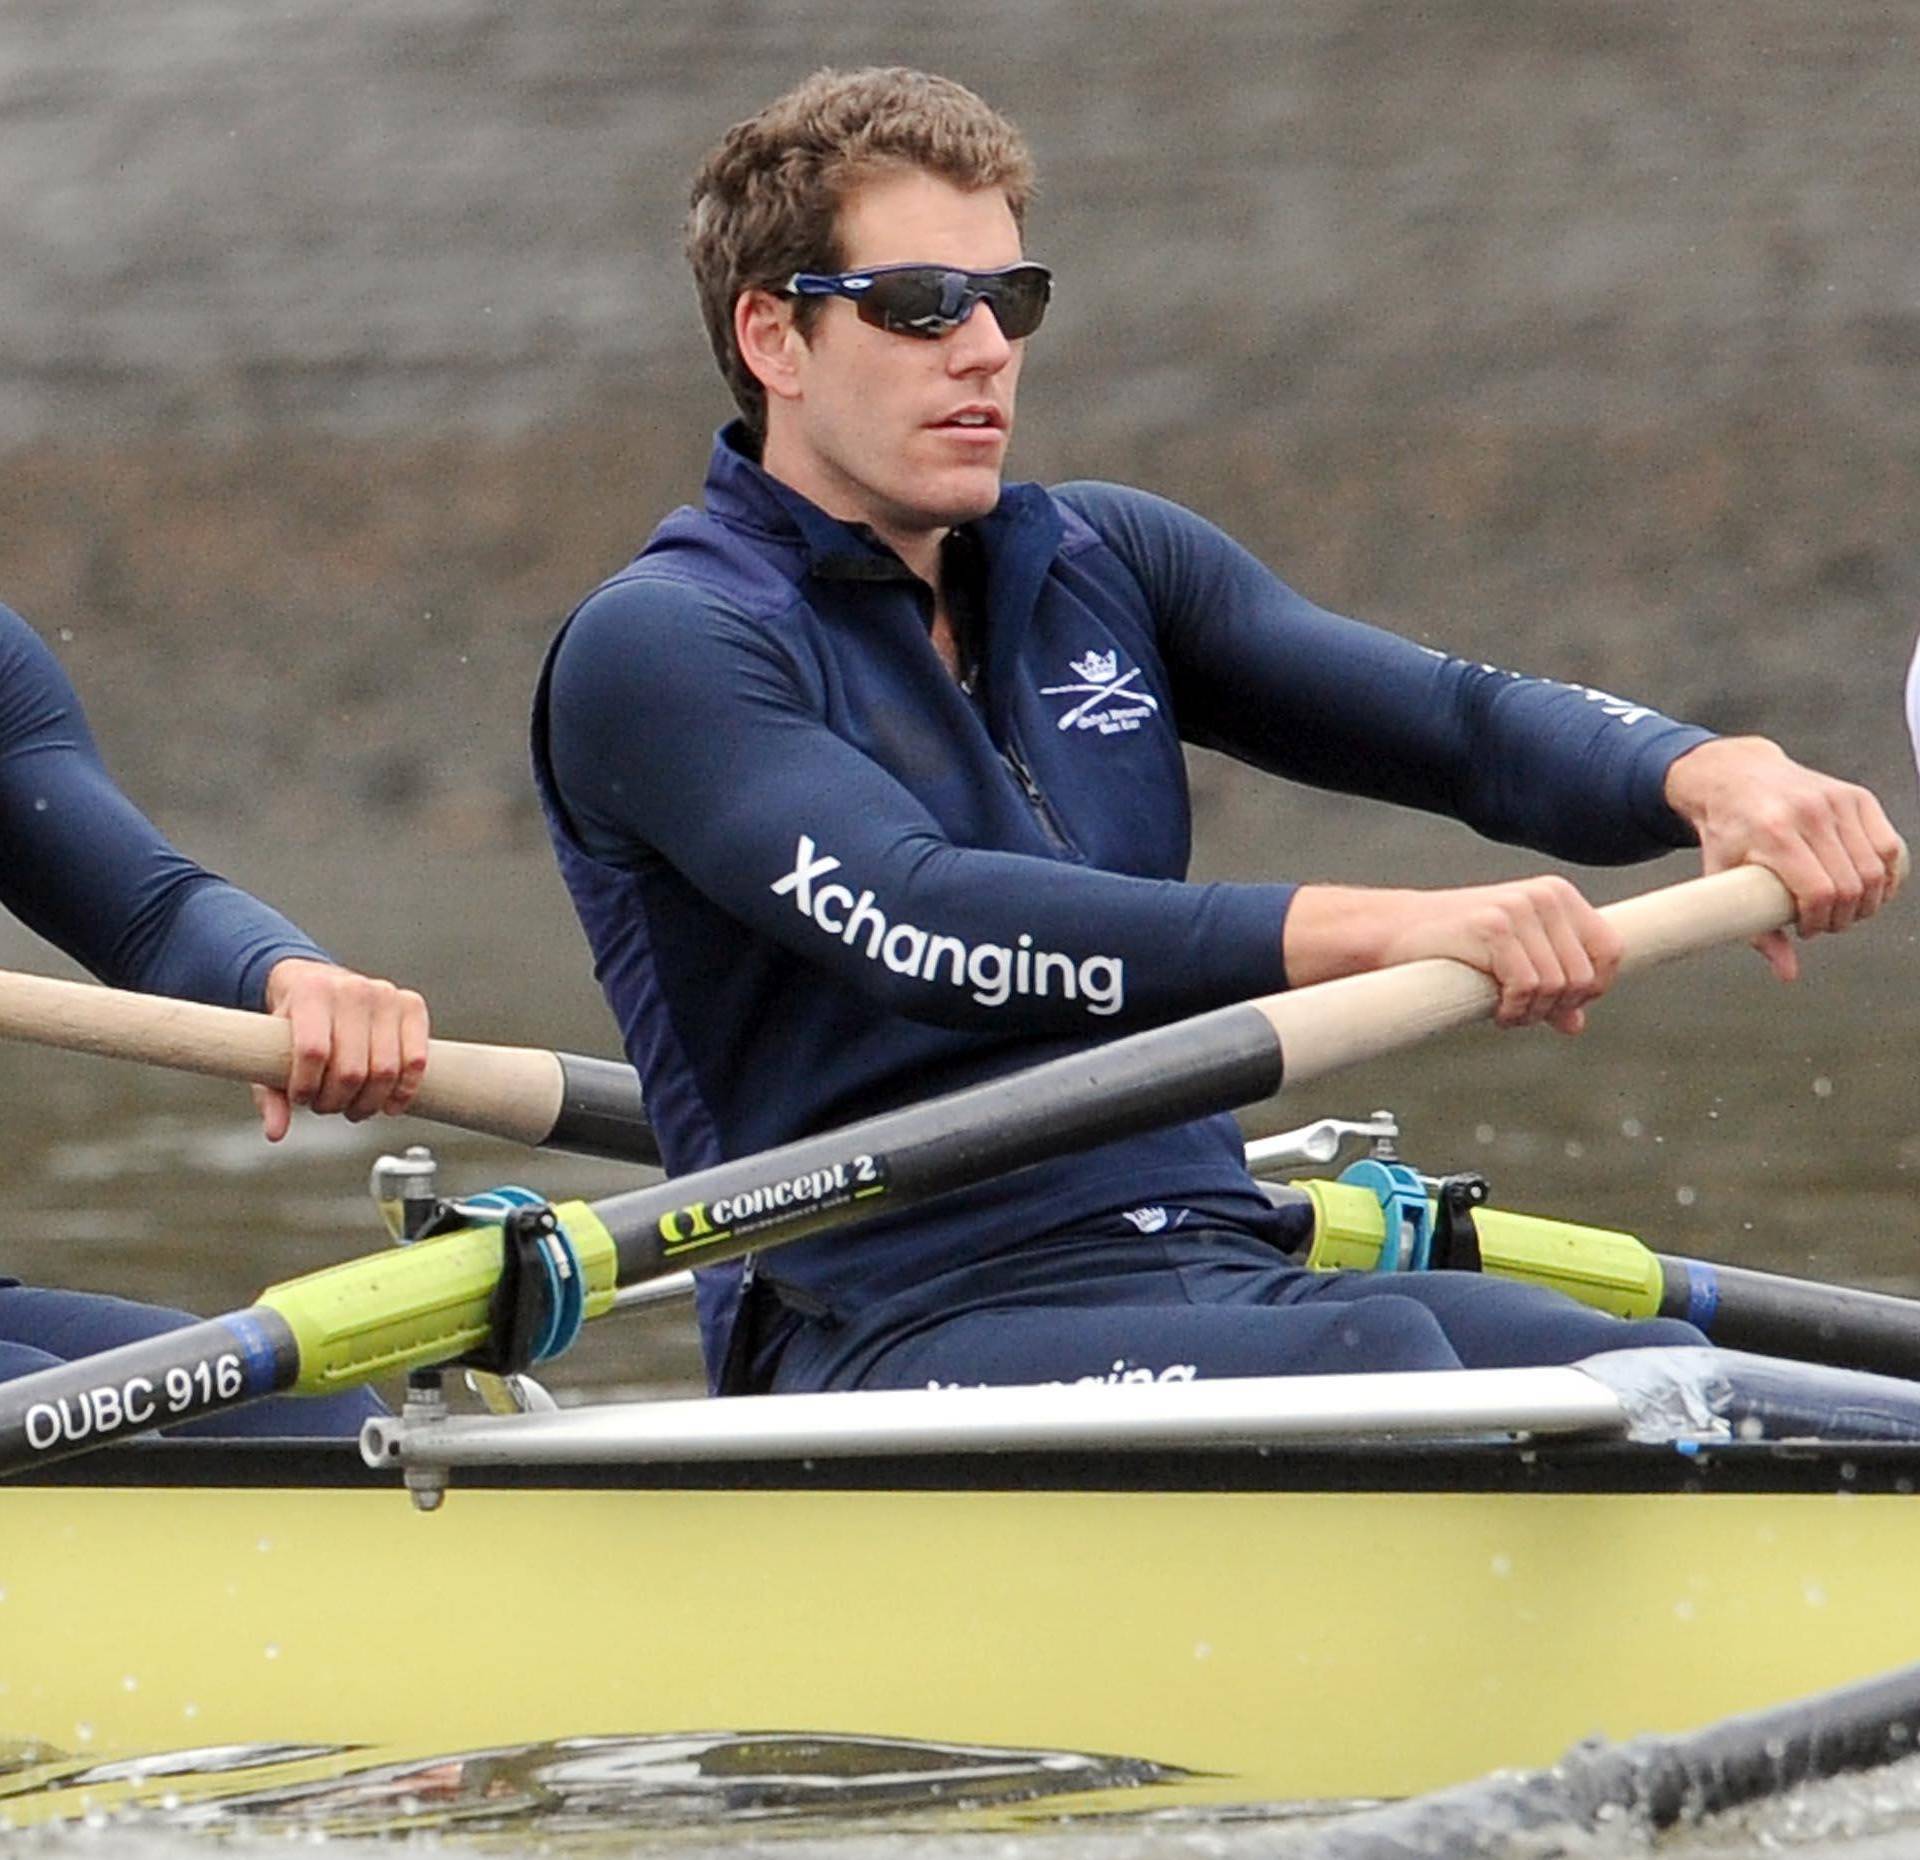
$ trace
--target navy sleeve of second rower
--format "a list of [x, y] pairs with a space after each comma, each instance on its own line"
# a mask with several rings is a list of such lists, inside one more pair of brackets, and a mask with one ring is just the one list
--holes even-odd
[[0, 904], [109, 985], [230, 1006], [260, 1008], [269, 970], [285, 957], [327, 958], [286, 918], [183, 856], [115, 787], [99, 756], [71, 683], [49, 649], [20, 617], [0, 606]]

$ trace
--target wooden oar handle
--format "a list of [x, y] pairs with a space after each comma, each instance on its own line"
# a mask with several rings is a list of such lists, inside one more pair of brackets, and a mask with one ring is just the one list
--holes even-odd
[[1601, 913], [1621, 934], [1625, 947], [1621, 969], [1623, 975], [1721, 943], [1752, 938], [1792, 923], [1798, 914], [1788, 889], [1774, 873], [1758, 865], [1746, 865], [1649, 892], [1602, 907]]
[[[1287, 1083], [1292, 1086], [1410, 1045], [1431, 1035], [1488, 1017], [1499, 995], [1490, 978], [1460, 962], [1436, 957], [1269, 997], [1258, 1004], [1281, 1042]], [[1602, 913], [1620, 932], [1625, 943], [1623, 974], [1718, 944], [1753, 937], [1794, 921], [1794, 905], [1782, 881], [1764, 868], [1748, 865], [1681, 883], [1603, 907]]]
[[[434, 1040], [412, 1114], [448, 1125], [534, 1145], [580, 1150], [624, 1160], [657, 1162], [658, 1154], [633, 1074], [626, 1066], [538, 1049]], [[277, 1017], [40, 976], [0, 971], [0, 1037], [166, 1067], [219, 1078], [285, 1088], [291, 1064], [290, 1029]]]

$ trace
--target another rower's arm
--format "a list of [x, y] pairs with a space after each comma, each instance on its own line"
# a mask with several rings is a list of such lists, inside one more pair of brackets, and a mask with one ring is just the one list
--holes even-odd
[[340, 967], [288, 918], [183, 855], [115, 785], [102, 762], [73, 685], [49, 649], [20, 617], [0, 607], [0, 903], [104, 982], [136, 991], [280, 1013], [293, 1029], [294, 1062], [289, 1094], [254, 1088], [267, 1136], [284, 1135], [293, 1102], [357, 1117], [407, 1108], [425, 1068], [426, 1006], [417, 994]]
[[51, 651], [19, 617], [0, 607], [0, 903], [109, 985], [230, 1006], [260, 1008], [270, 970], [285, 957], [327, 960], [324, 952], [285, 917], [182, 855], [112, 782], [72, 685]]

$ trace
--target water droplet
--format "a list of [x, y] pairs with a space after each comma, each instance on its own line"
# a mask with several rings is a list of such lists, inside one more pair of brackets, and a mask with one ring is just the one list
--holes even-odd
[[1492, 1144], [1495, 1140], [1496, 1134], [1495, 1128], [1491, 1124], [1483, 1122], [1476, 1125], [1474, 1134], [1476, 1143], [1484, 1146]]
[[1492, 1575], [1503, 1580], [1511, 1575], [1513, 1566], [1511, 1557], [1505, 1553], [1497, 1553], [1491, 1559], [1489, 1565]]
[[264, 1657], [269, 1661], [277, 1660], [281, 1651], [277, 1644], [269, 1643], [264, 1649]]
[[1584, 1156], [1584, 1146], [1578, 1139], [1568, 1139], [1564, 1146], [1564, 1155], [1571, 1160], [1577, 1160]]
[[130, 1674], [123, 1676], [122, 1685], [124, 1691], [130, 1694], [138, 1690], [138, 1682], [136, 1677]]
[[75, 1724], [75, 1738], [78, 1743], [87, 1744], [91, 1742], [94, 1736], [94, 1727], [89, 1723], [81, 1722]]
[[1826, 1606], [1827, 1596], [1824, 1587], [1817, 1582], [1809, 1581], [1803, 1585], [1803, 1598], [1809, 1607], [1820, 1608]]
[[196, 1703], [189, 1701], [183, 1706], [183, 1716], [190, 1720], [197, 1717], [200, 1709]]
[[273, 1546], [271, 1539], [263, 1537], [257, 1543], [256, 1548], [258, 1552], [263, 1554], [270, 1552]]
[[1832, 1096], [1834, 1089], [1834, 1084], [1830, 1077], [1822, 1075], [1814, 1078], [1812, 1082], [1813, 1095], [1824, 1100]]
[[1193, 1657], [1197, 1660], [1204, 1660], [1210, 1657], [1212, 1650], [1210, 1643], [1202, 1641], [1195, 1644]]
[[1697, 1199], [1697, 1192], [1693, 1187], [1683, 1185], [1676, 1189], [1676, 1202], [1683, 1207], [1690, 1207], [1694, 1205]]
[[1637, 1139], [1644, 1134], [1644, 1126], [1638, 1118], [1628, 1117], [1623, 1120], [1620, 1127], [1622, 1135], [1631, 1140]]

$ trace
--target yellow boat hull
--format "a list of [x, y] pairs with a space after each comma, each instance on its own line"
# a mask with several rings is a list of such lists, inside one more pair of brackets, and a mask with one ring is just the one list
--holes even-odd
[[[1666, 1473], [1644, 1490], [1504, 1473], [1474, 1489], [1437, 1489], [1475, 1457], [1373, 1456], [1379, 1466], [1441, 1465], [1442, 1471], [1349, 1490], [1366, 1466], [1317, 1483], [1307, 1456], [1196, 1456], [1199, 1478], [1080, 1489], [1057, 1474], [1028, 1490], [1022, 1461], [942, 1487], [923, 1469], [908, 1489], [811, 1471], [692, 1483], [456, 1485], [440, 1513], [420, 1514], [389, 1484], [51, 1482], [0, 1486], [0, 1813], [19, 1825], [164, 1798], [171, 1807], [331, 1776], [580, 1740], [795, 1736], [1027, 1753], [1037, 1797], [1124, 1809], [1404, 1796], [1502, 1767], [1547, 1763], [1580, 1738], [1684, 1729], [1920, 1659], [1920, 1509], [1908, 1495], [1920, 1465], [1901, 1449], [1864, 1480], [1856, 1460], [1737, 1490]], [[208, 1774], [153, 1759], [229, 1745], [313, 1748]]]

